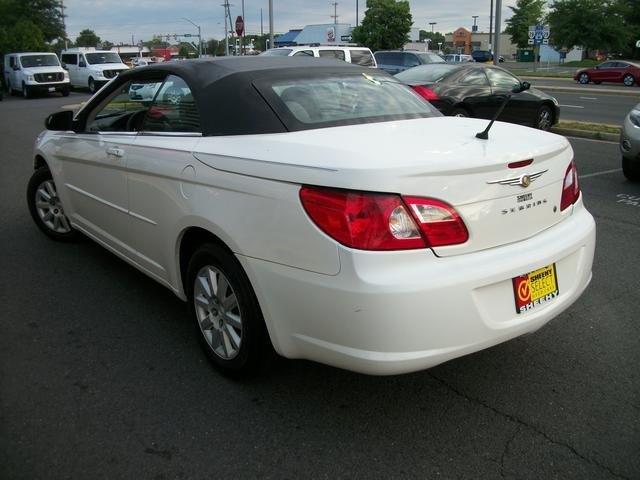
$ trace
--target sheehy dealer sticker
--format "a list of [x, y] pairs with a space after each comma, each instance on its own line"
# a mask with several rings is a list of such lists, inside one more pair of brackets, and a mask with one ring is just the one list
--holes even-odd
[[519, 276], [512, 279], [515, 299], [516, 312], [519, 314], [524, 313], [538, 306], [555, 299], [559, 294], [555, 264], [553, 264], [523, 275]]

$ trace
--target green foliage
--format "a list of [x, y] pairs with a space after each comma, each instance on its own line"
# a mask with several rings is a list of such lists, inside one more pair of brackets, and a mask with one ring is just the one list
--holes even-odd
[[[445, 41], [445, 37], [442, 33], [438, 32], [433, 33], [422, 30], [420, 32], [420, 41], [424, 41], [428, 39], [430, 40], [429, 45], [429, 50], [438, 50], [438, 43], [444, 45]], [[422, 34], [424, 31], [424, 35]]]
[[625, 17], [630, 11], [630, 3], [625, 0], [555, 0], [548, 16], [548, 21], [551, 31], [551, 43], [559, 47], [571, 48], [575, 46], [580, 46], [588, 50], [601, 50], [615, 52], [619, 52], [627, 50], [634, 36], [638, 34], [638, 26], [628, 23]]
[[413, 23], [408, 0], [367, 0], [367, 9], [361, 25], [353, 30], [352, 36], [354, 41], [368, 47], [374, 51], [388, 49], [397, 49], [403, 47], [409, 40], [408, 34]]
[[5, 54], [13, 52], [32, 51], [46, 51], [50, 49], [48, 43], [65, 36], [61, 5], [59, 0], [0, 0], [0, 57]]
[[513, 16], [506, 21], [507, 26], [505, 32], [511, 36], [512, 43], [516, 44], [520, 48], [528, 48], [528, 32], [529, 26], [541, 23], [543, 16], [543, 10], [547, 0], [517, 0], [516, 7], [508, 7], [513, 11]]
[[0, 42], [2, 45], [3, 53], [38, 51], [46, 51], [47, 47], [43, 33], [38, 26], [29, 20], [21, 20], [3, 31], [4, 35], [0, 36]]
[[101, 42], [101, 40], [92, 29], [83, 29], [80, 33], [75, 42], [76, 46], [81, 47], [96, 47], [97, 44]]

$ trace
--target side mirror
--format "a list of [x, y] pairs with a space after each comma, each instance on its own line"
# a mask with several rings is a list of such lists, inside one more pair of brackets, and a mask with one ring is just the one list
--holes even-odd
[[61, 67], [66, 70], [68, 70], [68, 66], [67, 65], [63, 63], [62, 65], [61, 63]]
[[73, 112], [70, 110], [59, 111], [48, 116], [45, 121], [45, 127], [47, 130], [58, 131], [67, 131], [72, 130], [73, 120]]
[[522, 82], [518, 85], [514, 86], [513, 90], [512, 88], [512, 93], [520, 93], [530, 89], [531, 88], [531, 84], [530, 83], [525, 81], [526, 82]]
[[18, 71], [20, 70], [20, 66], [16, 65], [14, 65], [13, 68], [14, 71]]
[[85, 61], [81, 60], [80, 62], [79, 60], [78, 66], [82, 68], [86, 67], [87, 66]]

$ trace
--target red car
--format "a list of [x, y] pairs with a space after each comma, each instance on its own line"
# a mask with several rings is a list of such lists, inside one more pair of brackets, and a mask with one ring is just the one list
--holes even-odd
[[640, 82], [640, 65], [631, 62], [610, 60], [602, 63], [592, 68], [578, 70], [574, 75], [574, 79], [582, 84], [587, 84], [591, 82], [598, 84], [602, 82], [609, 82], [622, 83], [627, 86], [633, 86], [636, 82]]

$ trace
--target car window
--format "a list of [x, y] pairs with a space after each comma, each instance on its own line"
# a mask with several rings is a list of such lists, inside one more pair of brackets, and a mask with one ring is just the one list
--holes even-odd
[[138, 81], [134, 80], [127, 82], [115, 91], [95, 108], [88, 116], [85, 131], [90, 132], [130, 132], [139, 130], [145, 115], [151, 103], [162, 83], [161, 79]]
[[167, 133], [184, 132], [201, 132], [200, 121], [194, 98], [190, 89], [183, 79], [174, 75], [169, 75], [158, 91], [153, 102], [147, 111], [142, 128], [143, 132]]
[[307, 56], [314, 57], [314, 55], [313, 51], [309, 50], [302, 50], [293, 54], [293, 56]]
[[57, 56], [54, 54], [44, 54], [42, 55], [24, 55], [20, 57], [20, 62], [24, 68], [38, 67], [49, 66], [61, 66]]
[[62, 62], [63, 64], [72, 65], [77, 65], [77, 54], [64, 54], [61, 56]]
[[613, 68], [615, 62], [605, 62], [601, 64], [600, 63], [599, 68]]
[[494, 68], [489, 68], [485, 70], [490, 83], [493, 88], [511, 90], [516, 86], [520, 85], [520, 81], [515, 77], [507, 72], [506, 71]]
[[414, 67], [420, 65], [421, 63], [417, 56], [413, 54], [407, 53], [408, 54], [404, 54], [404, 63], [403, 65], [408, 68]]
[[395, 78], [405, 83], [413, 84], [418, 83], [435, 83], [454, 72], [459, 70], [460, 66], [444, 63], [442, 64], [433, 64], [417, 66], [417, 67], [406, 70], [395, 75]]
[[352, 64], [369, 67], [374, 65], [373, 58], [371, 52], [367, 50], [360, 50], [350, 49], [351, 62]]
[[466, 85], [485, 86], [489, 86], [489, 82], [486, 75], [482, 69], [473, 69], [459, 80], [459, 83]]
[[10, 56], [9, 59], [9, 65], [12, 69], [16, 64], [15, 59], [17, 58], [13, 56]]
[[326, 50], [320, 49], [318, 52], [320, 57], [325, 58], [334, 58], [345, 61], [345, 52], [341, 50]]
[[379, 53], [376, 53], [376, 60], [378, 64], [387, 65], [399, 66], [403, 64], [404, 59], [402, 53], [398, 52], [383, 52]]
[[290, 49], [281, 48], [277, 48], [275, 49], [270, 49], [263, 52], [259, 55], [266, 56], [287, 56], [294, 50]]
[[97, 64], [120, 63], [122, 62], [120, 57], [117, 53], [113, 52], [97, 52], [95, 53], [86, 53], [85, 56], [87, 62], [93, 65]]
[[421, 63], [445, 63], [445, 60], [440, 56], [436, 54], [430, 53], [419, 53], [421, 54], [417, 54], [420, 58], [421, 59]]

